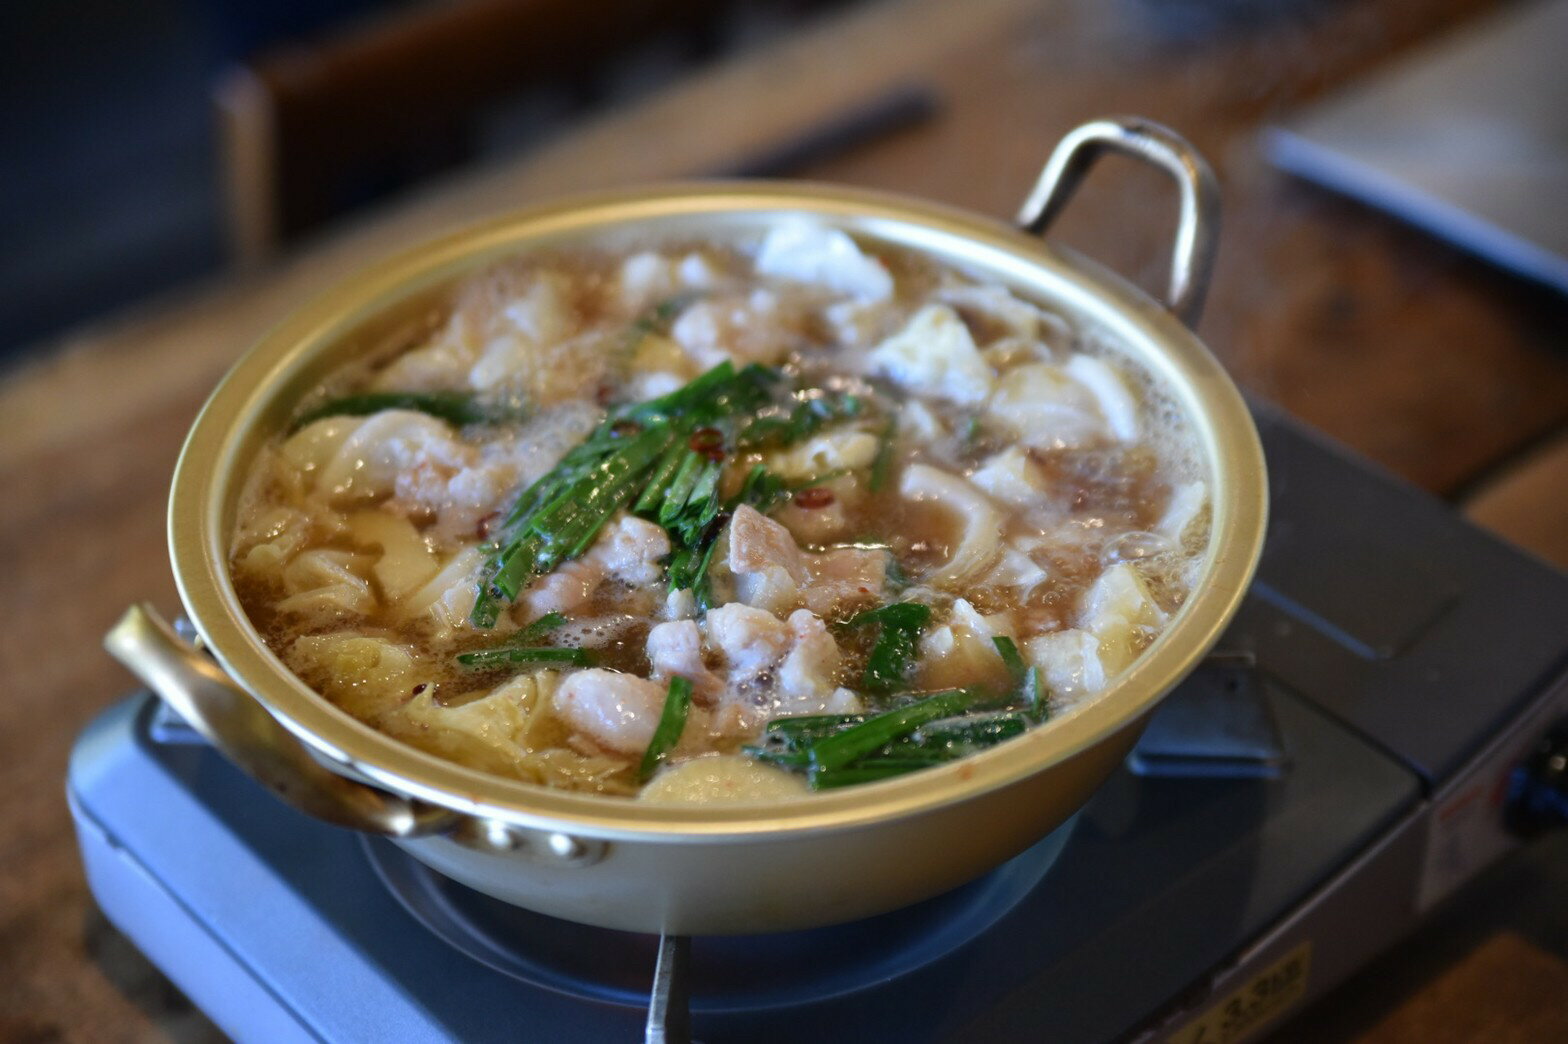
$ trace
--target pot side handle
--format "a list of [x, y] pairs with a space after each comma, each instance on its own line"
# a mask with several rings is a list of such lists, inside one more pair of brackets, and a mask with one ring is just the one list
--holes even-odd
[[341, 776], [318, 762], [308, 748], [210, 659], [180, 637], [149, 605], [132, 605], [104, 637], [105, 648], [228, 758], [296, 809], [331, 823], [361, 831], [396, 837], [412, 837], [452, 831], [464, 817], [449, 809], [405, 798]]
[[1197, 326], [1213, 265], [1219, 226], [1219, 197], [1217, 181], [1209, 165], [1190, 143], [1164, 126], [1138, 117], [1116, 116], [1093, 120], [1070, 130], [1053, 151], [1035, 185], [1018, 212], [1016, 223], [1027, 231], [1042, 235], [1060, 214], [1095, 161], [1107, 151], [1116, 151], [1150, 163], [1171, 175], [1180, 191], [1180, 211], [1165, 307], [1190, 328]]

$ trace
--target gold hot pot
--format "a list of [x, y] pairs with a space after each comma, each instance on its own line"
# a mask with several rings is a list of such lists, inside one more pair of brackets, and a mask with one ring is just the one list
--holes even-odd
[[[1159, 700], [1205, 656], [1236, 610], [1259, 558], [1267, 511], [1264, 463], [1255, 427], [1234, 384], [1192, 332], [1211, 265], [1218, 210], [1213, 175], [1189, 145], [1162, 126], [1118, 117], [1080, 125], [1057, 146], [1014, 225], [882, 193], [806, 184], [710, 183], [627, 190], [538, 206], [423, 246], [338, 285], [284, 321], [244, 356], [213, 393], [188, 437], [174, 477], [168, 518], [172, 563], [186, 612], [200, 636], [199, 647], [183, 641], [147, 607], [132, 608], [106, 638], [108, 648], [237, 764], [303, 811], [352, 829], [388, 835], [435, 870], [507, 901], [563, 918], [625, 930], [701, 934], [790, 930], [867, 916], [951, 889], [1023, 850], [1071, 817], [1121, 761]], [[1099, 330], [1139, 361], [1187, 416], [1205, 456], [1212, 503], [1212, 537], [1191, 597], [1145, 654], [1101, 696], [1059, 721], [961, 761], [891, 780], [768, 805], [678, 807], [553, 790], [484, 774], [404, 745], [347, 715], [297, 680], [261, 641], [236, 598], [226, 563], [238, 497], [251, 455], [286, 423], [293, 403], [353, 349], [354, 335], [397, 306], [503, 257], [543, 247], [614, 242], [620, 236], [722, 239], [756, 234], [783, 215], [808, 213], [863, 240], [918, 251], [1060, 309], [1079, 327]], [[1167, 171], [1179, 186], [1181, 211], [1167, 298], [1157, 302], [1099, 266], [1040, 239], [1098, 154], [1128, 152]]]

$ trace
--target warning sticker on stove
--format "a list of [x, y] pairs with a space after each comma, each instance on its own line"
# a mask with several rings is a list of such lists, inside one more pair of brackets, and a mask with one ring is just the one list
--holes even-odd
[[1312, 944], [1306, 940], [1169, 1038], [1170, 1044], [1231, 1044], [1247, 1039], [1273, 1022], [1306, 994]]

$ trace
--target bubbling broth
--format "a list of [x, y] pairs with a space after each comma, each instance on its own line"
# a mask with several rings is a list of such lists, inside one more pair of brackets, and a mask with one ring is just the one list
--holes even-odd
[[783, 222], [751, 244], [668, 243], [536, 253], [496, 265], [362, 333], [353, 357], [299, 403], [292, 423], [261, 450], [246, 481], [230, 552], [239, 599], [267, 643], [304, 682], [357, 718], [414, 746], [485, 771], [540, 784], [661, 801], [759, 801], [881, 779], [956, 759], [1062, 717], [1116, 682], [1181, 607], [1208, 543], [1210, 510], [1198, 454], [1176, 408], [1117, 347], [1036, 301], [904, 252], [862, 244], [841, 231], [803, 219]]

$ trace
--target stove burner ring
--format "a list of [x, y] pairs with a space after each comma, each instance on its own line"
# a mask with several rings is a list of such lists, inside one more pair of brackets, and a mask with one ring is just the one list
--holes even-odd
[[[983, 877], [933, 899], [860, 921], [797, 932], [749, 936], [701, 936], [691, 940], [690, 1008], [693, 1013], [744, 1013], [824, 1000], [890, 981], [939, 959], [986, 931], [1034, 889], [1063, 849], [1076, 817], [1036, 845]], [[648, 1005], [650, 979], [658, 951], [659, 937], [584, 925], [543, 915], [496, 900], [440, 875], [383, 838], [363, 838], [370, 864], [400, 904], [437, 937], [489, 968], [531, 984], [575, 997], [641, 1009]]]

